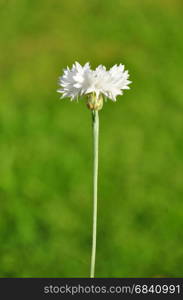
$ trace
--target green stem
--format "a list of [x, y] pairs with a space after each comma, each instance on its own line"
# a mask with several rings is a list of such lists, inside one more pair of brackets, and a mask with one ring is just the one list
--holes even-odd
[[96, 252], [96, 248], [97, 228], [97, 198], [98, 178], [98, 154], [99, 134], [99, 118], [98, 111], [94, 110], [93, 112], [92, 110], [92, 115], [93, 135], [93, 158], [94, 156], [93, 165], [93, 226], [92, 245], [91, 264], [90, 277], [93, 278], [94, 278], [95, 274], [95, 270]]

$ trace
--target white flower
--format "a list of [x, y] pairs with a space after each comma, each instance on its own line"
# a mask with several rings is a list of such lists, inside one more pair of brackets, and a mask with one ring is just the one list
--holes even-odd
[[94, 93], [97, 99], [102, 95], [116, 102], [116, 97], [123, 94], [123, 90], [130, 89], [128, 85], [132, 82], [128, 80], [129, 76], [128, 71], [124, 71], [124, 65], [114, 66], [108, 71], [106, 70], [105, 66], [99, 65], [95, 70], [91, 70], [89, 63], [86, 63], [83, 67], [77, 62], [73, 65], [71, 71], [68, 67], [64, 71], [63, 76], [59, 78], [59, 84], [62, 88], [57, 91], [62, 94], [62, 98], [67, 97], [71, 97], [71, 100], [76, 99], [80, 96], [89, 94]]

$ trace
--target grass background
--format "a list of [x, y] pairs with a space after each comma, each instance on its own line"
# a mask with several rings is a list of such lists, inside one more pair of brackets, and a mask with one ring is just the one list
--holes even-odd
[[182, 81], [183, 59], [182, 19], [183, 5], [182, 0], [99, 0], [76, 0], [72, 1], [44, 0], [0, 0], [0, 99], [0, 277], [88, 277], [90, 260], [92, 214], [91, 184], [92, 178], [91, 170], [92, 162], [91, 116], [83, 101], [72, 103], [67, 100], [60, 100], [56, 93], [57, 79], [63, 68], [77, 60], [82, 64], [89, 60], [93, 68], [102, 63], [108, 67], [116, 63], [123, 63], [130, 72], [133, 83], [129, 91], [115, 103], [108, 101], [101, 112], [99, 195], [97, 261], [96, 277], [134, 277], [183, 276], [183, 183], [183, 120], [182, 116], [183, 102], [183, 86]]

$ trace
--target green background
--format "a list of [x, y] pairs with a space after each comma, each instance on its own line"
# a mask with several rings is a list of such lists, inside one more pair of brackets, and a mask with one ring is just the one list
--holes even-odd
[[182, 71], [183, 67], [183, 2], [178, 0], [87, 0], [60, 1], [56, 0], [0, 0], [0, 149], [0, 277], [89, 277], [90, 263], [92, 215], [92, 138], [90, 111], [86, 107], [85, 101], [71, 102], [67, 99], [61, 100], [56, 92], [58, 77], [66, 66], [70, 66], [77, 60], [82, 64], [89, 61], [94, 69], [99, 64], [104, 64], [108, 68], [117, 63], [123, 63], [130, 72], [131, 88], [115, 103], [109, 100], [100, 113], [100, 154], [98, 232], [96, 277], [170, 277], [183, 276], [183, 97]]

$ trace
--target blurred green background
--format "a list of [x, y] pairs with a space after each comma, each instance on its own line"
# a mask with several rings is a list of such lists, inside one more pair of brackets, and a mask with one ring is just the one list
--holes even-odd
[[117, 63], [123, 63], [129, 71], [133, 82], [130, 89], [115, 103], [108, 100], [100, 114], [100, 156], [98, 233], [96, 277], [183, 277], [183, 104], [182, 72], [183, 68], [183, 2], [178, 0], [87, 0], [62, 1], [54, 0], [0, 0], [0, 99], [0, 277], [88, 277], [90, 264], [92, 216], [92, 147], [91, 116], [83, 100], [78, 103], [60, 99], [56, 92], [58, 77], [66, 66], [70, 66], [77, 60], [82, 64], [89, 61], [94, 69], [99, 63], [109, 67]]

